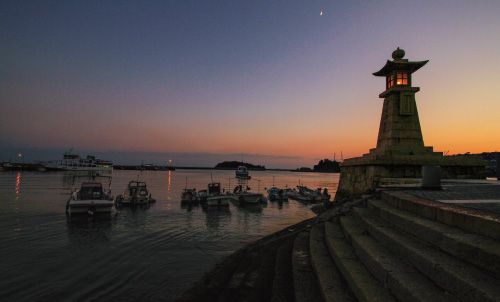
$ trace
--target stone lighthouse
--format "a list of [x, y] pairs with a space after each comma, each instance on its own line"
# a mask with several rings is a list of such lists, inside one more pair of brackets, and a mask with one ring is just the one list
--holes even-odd
[[336, 198], [347, 197], [359, 194], [370, 188], [387, 184], [416, 183], [421, 176], [422, 166], [440, 166], [443, 178], [465, 178], [478, 179], [485, 178], [485, 162], [479, 159], [470, 157], [444, 156], [442, 152], [434, 152], [433, 147], [425, 146], [421, 129], [415, 95], [421, 88], [412, 86], [412, 75], [429, 61], [410, 61], [404, 58], [406, 52], [398, 47], [392, 54], [393, 61], [388, 60], [382, 68], [372, 75], [385, 78], [385, 90], [378, 96], [384, 100], [376, 149], [372, 149], [361, 157], [346, 159], [341, 166], [341, 175]]
[[386, 78], [386, 90], [379, 95], [380, 98], [384, 98], [384, 102], [377, 144], [377, 148], [371, 151], [377, 154], [407, 155], [426, 154], [432, 151], [432, 147], [424, 147], [423, 137], [422, 133], [415, 99], [415, 95], [421, 88], [412, 86], [412, 74], [425, 65], [428, 61], [411, 62], [403, 58], [406, 52], [398, 47], [392, 54], [394, 61], [388, 60], [384, 67], [373, 75]]

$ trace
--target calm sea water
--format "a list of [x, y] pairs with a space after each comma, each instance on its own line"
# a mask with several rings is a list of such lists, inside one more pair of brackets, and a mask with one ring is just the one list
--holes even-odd
[[[186, 183], [189, 188], [204, 189], [211, 180], [220, 182], [225, 189], [236, 186], [233, 171], [192, 170], [162, 171], [124, 171], [114, 170], [113, 174], [112, 191], [114, 195], [122, 193], [129, 181], [137, 179], [147, 182], [151, 193], [158, 201], [148, 208], [123, 208], [108, 216], [102, 217], [69, 217], [65, 215], [65, 206], [70, 194], [74, 172], [29, 172], [7, 171], [0, 172], [0, 273], [0, 301], [84, 301], [99, 300], [142, 301], [171, 300], [198, 279], [216, 263], [245, 244], [300, 221], [315, 216], [310, 209], [312, 205], [292, 201], [280, 203], [269, 202], [258, 207], [242, 207], [234, 203], [224, 209], [205, 209], [199, 206], [188, 207], [181, 205], [180, 194]], [[295, 187], [299, 182], [311, 188], [326, 187], [332, 195], [337, 189], [339, 174], [302, 173], [267, 171], [251, 171], [252, 178], [259, 180], [250, 182], [252, 191], [263, 191], [274, 184], [280, 187]]]

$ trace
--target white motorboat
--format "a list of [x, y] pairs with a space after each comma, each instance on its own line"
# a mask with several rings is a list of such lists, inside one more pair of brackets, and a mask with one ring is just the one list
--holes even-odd
[[72, 153], [72, 148], [63, 154], [63, 159], [43, 162], [39, 162], [45, 169], [50, 170], [82, 171], [112, 171], [113, 165], [111, 161], [103, 160], [98, 159], [94, 156], [89, 155], [85, 158], [81, 158], [79, 155]]
[[[115, 203], [110, 189], [112, 176], [102, 176], [94, 175], [92, 176], [74, 176], [71, 196], [66, 205], [66, 212], [70, 215], [79, 213], [83, 214], [110, 213]], [[91, 178], [91, 181], [84, 181], [75, 186], [76, 180], [83, 177], [87, 179]], [[107, 186], [103, 188], [103, 183], [99, 181], [99, 179], [108, 180]]]
[[151, 197], [151, 193], [148, 192], [147, 186], [145, 182], [135, 181], [130, 181], [128, 185], [123, 194], [116, 197], [116, 201], [118, 204], [125, 205], [129, 204], [132, 205], [148, 204], [157, 201]]

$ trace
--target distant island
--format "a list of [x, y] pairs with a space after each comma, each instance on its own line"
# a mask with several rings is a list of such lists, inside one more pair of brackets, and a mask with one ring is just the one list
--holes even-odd
[[325, 160], [320, 160], [318, 164], [314, 165], [313, 169], [306, 167], [297, 168], [296, 170], [293, 170], [293, 172], [317, 172], [336, 173], [340, 173], [340, 163], [335, 160], [323, 159]]
[[265, 166], [257, 165], [253, 165], [253, 164], [235, 161], [225, 161], [221, 163], [219, 163], [214, 167], [217, 169], [236, 169], [240, 166], [244, 166], [252, 170], [266, 170]]

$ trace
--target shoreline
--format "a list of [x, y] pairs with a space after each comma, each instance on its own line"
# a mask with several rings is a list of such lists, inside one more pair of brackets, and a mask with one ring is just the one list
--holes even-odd
[[[179, 302], [200, 301], [226, 301], [222, 297], [232, 297], [236, 296], [245, 297], [245, 301], [252, 302], [259, 302], [265, 300], [263, 296], [268, 296], [272, 290], [273, 284], [273, 277], [277, 274], [289, 275], [284, 266], [282, 271], [276, 271], [273, 263], [276, 261], [276, 254], [281, 246], [288, 240], [292, 242], [301, 232], [310, 230], [325, 214], [327, 215], [337, 207], [333, 206], [327, 208], [323, 205], [319, 204], [310, 209], [318, 215], [294, 224], [283, 229], [249, 243], [243, 247], [224, 258], [208, 271], [204, 273], [200, 279], [195, 281], [179, 295], [173, 298], [173, 301]], [[243, 279], [248, 279], [243, 283]], [[227, 302], [232, 300], [228, 298]]]

